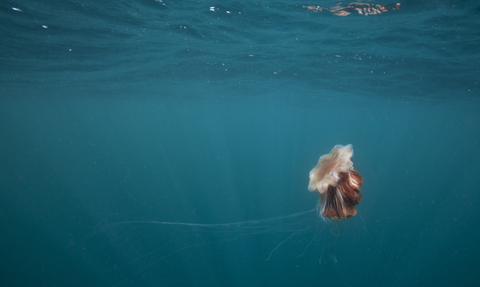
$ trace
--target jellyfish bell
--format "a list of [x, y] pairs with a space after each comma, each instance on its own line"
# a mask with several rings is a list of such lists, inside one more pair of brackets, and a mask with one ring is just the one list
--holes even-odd
[[353, 149], [351, 144], [345, 146], [337, 145], [328, 154], [321, 156], [316, 166], [310, 171], [309, 176], [310, 180], [308, 190], [317, 192], [320, 198], [318, 207], [321, 216], [335, 220], [344, 219], [348, 219], [352, 216], [355, 216], [357, 212], [355, 207], [360, 201], [362, 197], [360, 190], [363, 180], [362, 176], [354, 170], [351, 158], [353, 154]]

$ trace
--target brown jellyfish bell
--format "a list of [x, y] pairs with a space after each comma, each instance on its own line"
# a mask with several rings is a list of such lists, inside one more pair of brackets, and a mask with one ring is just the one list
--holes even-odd
[[362, 197], [360, 190], [363, 180], [362, 176], [354, 170], [351, 158], [353, 154], [353, 149], [351, 144], [345, 146], [337, 145], [327, 154], [320, 157], [317, 165], [310, 171], [309, 176], [310, 180], [308, 188], [311, 191], [316, 191], [320, 197], [319, 206], [319, 211], [322, 216], [335, 220], [342, 219], [348, 219], [352, 216], [355, 216], [357, 212], [355, 207], [360, 201]]

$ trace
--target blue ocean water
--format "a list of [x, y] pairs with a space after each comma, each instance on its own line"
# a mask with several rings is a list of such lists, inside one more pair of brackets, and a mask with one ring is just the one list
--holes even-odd
[[[475, 285], [479, 279], [478, 181], [480, 105], [480, 4], [476, 1], [416, 1], [388, 2], [364, 1], [364, 5], [333, 1], [180, 1], [158, 0], [124, 1], [6, 1], [0, 2], [0, 193], [2, 286], [406, 286], [444, 286]], [[307, 189], [309, 172], [335, 144], [353, 144], [355, 169], [364, 177], [363, 198], [354, 217], [344, 221], [323, 221], [315, 209], [319, 197]], [[374, 15], [364, 15], [366, 11], [380, 11]]]

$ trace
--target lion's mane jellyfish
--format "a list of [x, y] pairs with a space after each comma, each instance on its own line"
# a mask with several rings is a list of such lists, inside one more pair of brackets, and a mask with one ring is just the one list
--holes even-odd
[[362, 176], [354, 170], [351, 158], [353, 154], [353, 150], [352, 145], [336, 145], [329, 153], [320, 157], [317, 165], [310, 171], [309, 176], [310, 179], [308, 189], [311, 191], [316, 191], [320, 197], [319, 206], [319, 211], [322, 216], [335, 220], [342, 219], [346, 219], [357, 214], [355, 207], [360, 201], [362, 197], [360, 190], [363, 180]]

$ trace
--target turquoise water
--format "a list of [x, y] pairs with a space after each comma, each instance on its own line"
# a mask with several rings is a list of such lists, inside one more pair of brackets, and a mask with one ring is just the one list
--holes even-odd
[[[480, 105], [479, 73], [480, 7], [476, 1], [402, 1], [396, 11], [392, 2], [382, 14], [366, 16], [355, 13], [342, 17], [331, 11], [339, 2], [265, 1], [145, 1], [20, 1], [4, 1], [0, 6], [0, 193], [2, 286], [333, 286], [441, 286], [474, 285], [479, 279], [478, 181]], [[308, 191], [308, 174], [319, 158], [337, 144], [353, 144], [355, 169], [364, 177], [363, 199], [357, 207], [358, 215], [342, 222], [323, 221], [315, 210], [319, 196]], [[321, 6], [323, 11], [308, 9], [308, 5]]]

